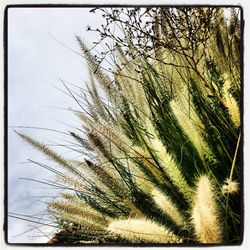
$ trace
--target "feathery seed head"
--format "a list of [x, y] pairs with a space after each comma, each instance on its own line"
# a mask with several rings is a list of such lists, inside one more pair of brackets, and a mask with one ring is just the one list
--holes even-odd
[[222, 187], [222, 194], [233, 193], [234, 193], [238, 192], [239, 188], [239, 183], [235, 181], [229, 180], [231, 179], [227, 179], [226, 178], [225, 183]]
[[[198, 116], [194, 111], [192, 107], [191, 106], [189, 111], [188, 109], [189, 105], [188, 101], [183, 98], [179, 99], [178, 98], [171, 100], [170, 105], [170, 106], [174, 114], [177, 119], [179, 124], [184, 132], [188, 138], [193, 144], [198, 152], [202, 160], [203, 159], [204, 161], [204, 154], [209, 156], [210, 157], [212, 153], [208, 145], [204, 139], [201, 133], [203, 128], [204, 128], [204, 125]], [[184, 99], [185, 101], [182, 100]]]
[[240, 125], [240, 111], [239, 106], [235, 99], [229, 91], [232, 85], [228, 74], [224, 74], [223, 76], [224, 80], [223, 91], [223, 95], [227, 109], [232, 121], [236, 128], [238, 128]]
[[146, 121], [147, 128], [152, 137], [151, 139], [148, 139], [149, 145], [153, 148], [154, 152], [162, 167], [168, 176], [179, 189], [183, 194], [187, 200], [190, 200], [192, 196], [192, 190], [183, 176], [179, 167], [176, 163], [171, 155], [167, 152], [166, 148], [163, 143], [159, 138], [152, 123], [148, 118]]
[[222, 243], [222, 229], [218, 218], [219, 218], [217, 206], [214, 198], [213, 193], [212, 187], [210, 181], [208, 177], [204, 175], [200, 177], [197, 185], [197, 189], [194, 201], [194, 205], [192, 211], [192, 221], [194, 225], [196, 235], [198, 240], [202, 243]]
[[180, 212], [179, 213], [178, 209], [168, 196], [167, 196], [160, 191], [159, 189], [155, 188], [154, 188], [151, 193], [155, 202], [162, 211], [166, 214], [178, 225], [183, 226], [184, 224], [184, 219]]
[[119, 235], [127, 239], [132, 241], [134, 243], [138, 242], [159, 243], [181, 243], [182, 239], [169, 230], [153, 221], [146, 219], [121, 219], [119, 220], [115, 220], [110, 223], [107, 229], [107, 230], [111, 232]]

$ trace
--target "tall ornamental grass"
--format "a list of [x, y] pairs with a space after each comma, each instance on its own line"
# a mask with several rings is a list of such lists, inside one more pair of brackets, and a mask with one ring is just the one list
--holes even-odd
[[[82, 108], [75, 112], [82, 124], [78, 131], [69, 131], [73, 141], [77, 143], [82, 160], [70, 159], [58, 154], [37, 140], [19, 132], [22, 138], [57, 164], [58, 169], [50, 168], [65, 190], [58, 195], [58, 199], [48, 204], [48, 210], [54, 217], [61, 229], [57, 236], [59, 242], [67, 243], [120, 244], [155, 243], [184, 244], [199, 243], [212, 244], [238, 244], [242, 241], [241, 228], [241, 194], [240, 189], [242, 166], [241, 152], [242, 148], [240, 107], [241, 103], [241, 36], [239, 8], [230, 9], [199, 7], [169, 8], [149, 8], [151, 31], [149, 35], [142, 29], [140, 34], [144, 35], [139, 48], [134, 44], [136, 37], [132, 37], [134, 33], [125, 32], [124, 41], [130, 46], [124, 47], [123, 41], [116, 40], [114, 56], [116, 61], [111, 74], [107, 74], [79, 36], [77, 41], [88, 63], [90, 71], [90, 78], [87, 95], [81, 96], [68, 90]], [[117, 8], [115, 22], [120, 25], [123, 20]], [[142, 13], [145, 9], [134, 8], [135, 13]], [[133, 22], [128, 21], [125, 25], [133, 29]]]

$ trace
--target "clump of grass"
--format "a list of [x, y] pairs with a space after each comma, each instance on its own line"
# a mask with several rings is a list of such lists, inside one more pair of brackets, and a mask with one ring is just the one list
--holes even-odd
[[[80, 134], [71, 130], [70, 134], [84, 152], [84, 160], [66, 159], [29, 136], [19, 133], [23, 139], [42, 152], [61, 167], [55, 174], [62, 183], [71, 191], [63, 193], [64, 201], [53, 202], [49, 203], [49, 211], [58, 219], [74, 225], [75, 242], [86, 243], [210, 243], [214, 244], [223, 243], [237, 244], [241, 242], [240, 227], [241, 226], [239, 184], [241, 174], [240, 143], [240, 99], [241, 95], [240, 70], [240, 20], [237, 14], [237, 9], [230, 9], [229, 20], [225, 21], [225, 9], [208, 7], [190, 8], [149, 8], [147, 11], [152, 19], [151, 26], [153, 34], [148, 36], [135, 24], [122, 21], [122, 11], [128, 11], [132, 16], [136, 13], [142, 13], [142, 9], [126, 10], [116, 9], [108, 16], [118, 25], [126, 25], [131, 28], [131, 36], [136, 25], [139, 33], [144, 35], [139, 48], [126, 35], [123, 43], [117, 45], [116, 52], [119, 56], [112, 75], [106, 74], [79, 36], [77, 40], [89, 64], [90, 76], [89, 96], [75, 98], [86, 104], [86, 111], [75, 112], [81, 121], [85, 134]], [[128, 50], [122, 47], [128, 40]], [[63, 242], [71, 237], [69, 232]]]

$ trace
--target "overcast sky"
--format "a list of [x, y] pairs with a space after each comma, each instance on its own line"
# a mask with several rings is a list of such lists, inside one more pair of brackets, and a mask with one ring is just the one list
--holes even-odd
[[[8, 205], [9, 212], [14, 213], [32, 215], [42, 215], [45, 211], [47, 202], [50, 198], [36, 196], [51, 196], [56, 192], [43, 185], [19, 179], [23, 177], [42, 180], [47, 179], [52, 174], [37, 166], [26, 163], [27, 159], [44, 162], [44, 157], [29, 145], [20, 139], [13, 129], [31, 136], [44, 142], [49, 143], [65, 138], [61, 134], [35, 129], [14, 128], [11, 126], [29, 126], [50, 128], [67, 132], [71, 126], [79, 126], [79, 121], [72, 113], [61, 108], [77, 108], [77, 104], [69, 97], [58, 89], [65, 90], [59, 78], [73, 83], [83, 87], [88, 79], [88, 72], [85, 61], [80, 56], [61, 45], [53, 37], [79, 53], [80, 51], [74, 35], [79, 35], [89, 44], [97, 39], [96, 35], [86, 31], [87, 24], [98, 27], [103, 20], [99, 15], [89, 13], [89, 9], [83, 8], [10, 8], [8, 12], [8, 122], [9, 128], [8, 141], [8, 196], [9, 200]], [[53, 228], [43, 227], [38, 230], [30, 230], [37, 225], [9, 217], [9, 225], [8, 230], [9, 242], [23, 242], [28, 243], [47, 242], [53, 233]], [[68, 151], [57, 146], [57, 152], [63, 152], [67, 156]], [[32, 231], [24, 233], [27, 229]], [[42, 237], [42, 233], [47, 235]]]

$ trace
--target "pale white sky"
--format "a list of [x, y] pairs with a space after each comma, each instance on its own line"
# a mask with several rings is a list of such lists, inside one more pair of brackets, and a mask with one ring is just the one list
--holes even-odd
[[[59, 78], [73, 83], [83, 87], [88, 79], [88, 72], [84, 59], [62, 46], [53, 37], [79, 53], [81, 52], [74, 36], [79, 34], [88, 44], [98, 39], [94, 34], [85, 30], [87, 25], [99, 26], [102, 20], [100, 16], [89, 13], [89, 9], [83, 8], [9, 8], [8, 13], [8, 126], [29, 126], [50, 128], [66, 132], [73, 126], [79, 126], [79, 121], [71, 112], [59, 108], [77, 108], [77, 104], [69, 97], [57, 89], [59, 88], [65, 90]], [[36, 215], [44, 213], [48, 198], [38, 198], [32, 196], [52, 195], [56, 192], [43, 185], [18, 179], [22, 177], [42, 180], [53, 174], [37, 166], [25, 163], [29, 159], [44, 162], [44, 157], [29, 145], [25, 143], [13, 132], [14, 128], [10, 127], [8, 135], [8, 184], [9, 212], [30, 215]], [[42, 233], [36, 230], [21, 234], [37, 225], [31, 223], [10, 218], [8, 230], [9, 242], [22, 242], [26, 243], [47, 242], [49, 237], [36, 237]], [[27, 134], [46, 143], [54, 141], [60, 142], [60, 139], [69, 139], [59, 134], [40, 130], [15, 128], [16, 130]], [[42, 232], [51, 236], [51, 228], [41, 227]], [[68, 155], [68, 150], [57, 147], [53, 149]]]

